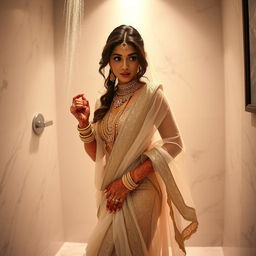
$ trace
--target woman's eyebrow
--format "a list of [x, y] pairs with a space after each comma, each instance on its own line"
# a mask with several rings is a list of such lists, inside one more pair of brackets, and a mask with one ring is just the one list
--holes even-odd
[[[128, 55], [128, 56], [135, 55], [138, 53], [134, 52], [129, 54]], [[116, 53], [111, 54], [117, 56], [121, 56], [123, 55]]]
[[128, 55], [128, 56], [135, 55], [138, 53], [134, 52], [129, 54]]

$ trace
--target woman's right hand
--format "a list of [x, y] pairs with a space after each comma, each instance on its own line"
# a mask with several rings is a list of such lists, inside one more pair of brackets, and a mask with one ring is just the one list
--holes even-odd
[[70, 106], [70, 111], [75, 117], [78, 120], [80, 129], [81, 128], [85, 128], [89, 124], [90, 108], [88, 100], [85, 98], [84, 94], [79, 94], [74, 97], [73, 96], [73, 101], [71, 107]]

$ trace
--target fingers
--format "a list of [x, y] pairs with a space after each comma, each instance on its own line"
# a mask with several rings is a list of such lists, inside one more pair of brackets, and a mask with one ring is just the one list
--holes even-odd
[[[106, 199], [111, 199], [113, 198], [112, 194], [109, 192], [110, 191], [106, 189], [104, 192], [106, 197]], [[110, 197], [111, 197], [112, 198], [110, 198]]]
[[122, 204], [122, 200], [117, 196], [113, 193], [112, 194], [109, 188], [105, 189], [104, 191], [107, 201], [106, 207], [109, 212], [111, 213], [115, 213], [116, 211], [121, 209]]
[[122, 208], [123, 204], [123, 202], [121, 202], [117, 204], [116, 207], [116, 211], [115, 212], [120, 210]]
[[81, 106], [83, 105], [89, 107], [87, 108], [91, 107], [89, 105], [89, 101], [85, 98], [84, 94], [79, 94], [73, 97], [72, 106]]
[[89, 102], [85, 99], [80, 98], [78, 99], [73, 100], [72, 105], [73, 106], [77, 108], [81, 107], [85, 107], [89, 108]]
[[104, 191], [107, 201], [106, 206], [107, 210], [111, 213], [114, 213], [122, 208], [123, 204], [124, 201], [129, 192], [129, 191], [123, 184], [121, 179], [117, 179], [109, 185], [108, 186]]
[[90, 108], [88, 100], [85, 98], [84, 94], [79, 94], [73, 97], [73, 99], [72, 104], [70, 108], [70, 112], [76, 117], [79, 122], [81, 122], [85, 121], [89, 118], [90, 114]]
[[115, 198], [111, 200], [108, 200], [107, 203], [107, 210], [111, 213], [115, 213], [115, 212], [120, 210], [122, 207], [123, 201], [120, 199]]
[[89, 110], [88, 107], [80, 103], [73, 103], [70, 108], [71, 113], [73, 114], [77, 114], [82, 113], [89, 114]]
[[73, 101], [76, 99], [83, 97], [81, 98], [86, 99], [84, 95], [85, 94], [79, 94], [73, 97]]

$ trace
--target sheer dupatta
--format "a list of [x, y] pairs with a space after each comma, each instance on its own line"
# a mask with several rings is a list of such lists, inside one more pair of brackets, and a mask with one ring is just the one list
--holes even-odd
[[[97, 130], [97, 122], [95, 126], [96, 133], [97, 147], [95, 178], [97, 204], [98, 210], [97, 214], [98, 218], [98, 222], [94, 231], [88, 243], [86, 255], [91, 256], [100, 255], [111, 256], [115, 246], [115, 255], [130, 256], [135, 255], [146, 256], [144, 255], [165, 256], [170, 255], [168, 247], [171, 247], [172, 255], [185, 255], [184, 241], [197, 229], [198, 223], [195, 209], [186, 205], [186, 203], [192, 204], [190, 193], [180, 192], [181, 188], [185, 188], [183, 184], [178, 184], [183, 182], [182, 177], [178, 177], [177, 173], [179, 170], [175, 165], [175, 157], [183, 150], [183, 144], [174, 119], [166, 99], [162, 90], [162, 85], [158, 86], [151, 84], [147, 84], [140, 91], [136, 102], [130, 107], [125, 124], [121, 127], [110, 155], [106, 154], [104, 147], [104, 143], [98, 135]], [[135, 210], [138, 205], [134, 205], [129, 194], [123, 204], [122, 209], [114, 214], [111, 214], [106, 211], [106, 201], [103, 191], [110, 183], [119, 178], [126, 172], [133, 169], [148, 158], [151, 160], [163, 195], [161, 214], [158, 221], [156, 231], [149, 249], [144, 242], [136, 217]], [[157, 142], [153, 142], [157, 129], [162, 137]], [[142, 201], [139, 207], [143, 207]]]

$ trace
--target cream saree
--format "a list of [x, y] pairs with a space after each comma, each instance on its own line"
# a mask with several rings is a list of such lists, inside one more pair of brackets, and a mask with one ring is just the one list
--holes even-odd
[[[106, 152], [104, 143], [99, 135], [98, 129], [99, 123], [95, 125], [97, 145], [95, 177], [98, 222], [89, 240], [85, 256], [151, 256], [186, 255], [184, 240], [188, 239], [192, 233], [196, 231], [198, 224], [196, 213], [194, 208], [187, 206], [192, 204], [189, 197], [189, 193], [185, 192], [182, 178], [175, 165], [175, 158], [183, 149], [183, 143], [174, 119], [166, 99], [163, 93], [161, 85], [147, 84], [141, 88], [135, 103], [125, 110], [123, 115], [115, 142], [110, 153]], [[126, 172], [135, 168], [148, 158], [152, 161], [155, 172], [142, 180], [138, 188], [128, 194], [120, 211], [113, 214], [106, 211], [106, 201], [103, 191], [110, 183], [119, 178]], [[153, 141], [157, 135], [160, 140]]]

